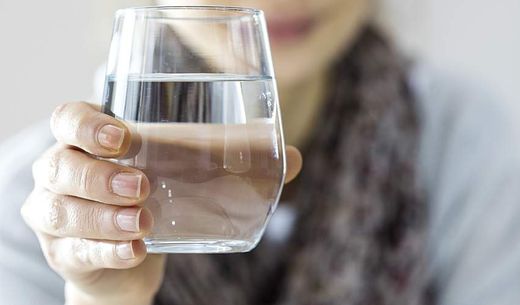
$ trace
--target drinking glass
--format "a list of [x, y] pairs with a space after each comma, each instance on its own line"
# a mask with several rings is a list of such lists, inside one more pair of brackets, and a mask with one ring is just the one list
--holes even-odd
[[175, 7], [149, 7], [124, 9], [117, 12], [109, 57], [103, 103], [104, 112], [125, 122], [132, 134], [131, 148], [124, 157], [111, 161], [140, 169], [145, 173], [151, 184], [151, 196], [142, 204], [152, 211], [154, 224], [151, 234], [144, 239], [149, 253], [222, 253], [251, 251], [259, 241], [280, 197], [286, 171], [285, 154], [277, 92], [264, 15], [257, 9], [219, 6], [181, 6]]

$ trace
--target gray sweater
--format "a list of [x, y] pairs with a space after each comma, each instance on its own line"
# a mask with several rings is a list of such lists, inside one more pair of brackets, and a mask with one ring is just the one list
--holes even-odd
[[[429, 271], [439, 285], [439, 305], [520, 305], [520, 120], [515, 120], [517, 111], [513, 106], [500, 101], [474, 84], [465, 83], [424, 66], [417, 66], [410, 75], [412, 86], [416, 94], [421, 122], [420, 156], [418, 161], [419, 177], [427, 188], [430, 214], [428, 242]], [[12, 305], [33, 304], [50, 305], [63, 304], [63, 280], [47, 266], [35, 236], [21, 219], [19, 210], [32, 188], [31, 163], [53, 142], [47, 122], [41, 122], [23, 131], [0, 146], [0, 211], [3, 218], [0, 224], [0, 303]], [[292, 215], [290, 210], [281, 209], [274, 214], [265, 238], [280, 240], [290, 232]]]

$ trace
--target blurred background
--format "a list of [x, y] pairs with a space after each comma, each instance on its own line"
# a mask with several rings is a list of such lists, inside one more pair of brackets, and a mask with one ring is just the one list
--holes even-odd
[[[0, 124], [0, 141], [33, 122], [47, 118], [55, 106], [65, 101], [90, 100], [101, 86], [94, 87], [94, 75], [106, 59], [112, 26], [113, 13], [117, 8], [148, 4], [150, 1], [106, 0], [73, 1], [67, 0], [33, 1], [16, 1], [0, 0], [0, 82], [2, 113]], [[408, 54], [444, 69], [486, 84], [502, 100], [520, 104], [520, 43], [520, 0], [486, 0], [380, 0], [381, 12], [377, 18], [391, 33], [404, 51]]]

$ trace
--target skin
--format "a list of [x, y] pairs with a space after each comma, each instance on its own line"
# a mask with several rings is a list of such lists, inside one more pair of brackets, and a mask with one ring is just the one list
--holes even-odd
[[312, 20], [313, 25], [306, 31], [294, 34], [280, 35], [276, 30], [270, 29], [271, 46], [280, 98], [280, 103], [284, 125], [284, 131], [286, 143], [300, 147], [304, 146], [318, 115], [327, 90], [327, 76], [332, 64], [350, 45], [358, 31], [368, 21], [372, 8], [372, 1], [366, 0], [282, 0], [278, 1], [226, 0], [158, 0], [159, 5], [222, 5], [252, 7], [264, 10], [268, 24], [273, 24], [275, 28], [288, 26], [301, 20]]
[[[52, 116], [51, 127], [57, 143], [35, 162], [33, 168], [35, 187], [20, 211], [25, 221], [36, 233], [49, 266], [66, 280], [65, 294], [67, 305], [150, 304], [162, 281], [165, 260], [163, 255], [147, 255], [142, 238], [150, 232], [153, 220], [150, 211], [139, 206], [150, 194], [150, 184], [146, 176], [140, 171], [97, 159], [96, 157], [113, 158], [125, 155], [132, 141], [130, 132], [123, 123], [100, 112], [95, 106], [85, 103], [66, 103], [56, 109]], [[311, 29], [296, 34], [286, 33], [272, 35], [272, 45], [281, 97], [287, 143], [302, 145], [311, 129], [326, 91], [326, 76], [330, 65], [349, 44], [367, 15], [368, 5], [366, 0], [287, 0], [283, 1], [219, 1], [219, 4], [251, 6], [263, 9], [273, 24], [280, 23], [279, 19], [289, 19], [295, 14], [314, 20]], [[287, 146], [287, 183], [295, 178], [301, 169], [302, 161], [299, 151], [294, 146]], [[189, 1], [189, 4], [217, 4], [212, 1]], [[172, 4], [171, 1], [159, 1], [163, 4]]]

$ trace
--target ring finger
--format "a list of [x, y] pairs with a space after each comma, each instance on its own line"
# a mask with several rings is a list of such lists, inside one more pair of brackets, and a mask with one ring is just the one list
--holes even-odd
[[133, 205], [144, 200], [148, 195], [150, 190], [149, 183], [146, 177], [141, 171], [131, 168], [125, 167], [106, 161], [97, 160], [79, 151], [58, 145], [47, 151], [40, 160], [36, 161], [33, 167], [33, 173], [36, 184], [58, 194], [74, 196], [109, 204], [120, 205]]
[[62, 237], [74, 237], [109, 240], [128, 240], [141, 239], [151, 230], [153, 223], [153, 217], [147, 209], [142, 207], [121, 207], [99, 203], [75, 197], [54, 194], [42, 189], [37, 189], [29, 197], [22, 209], [22, 214], [26, 222], [36, 231], [40, 231], [53, 236]]

